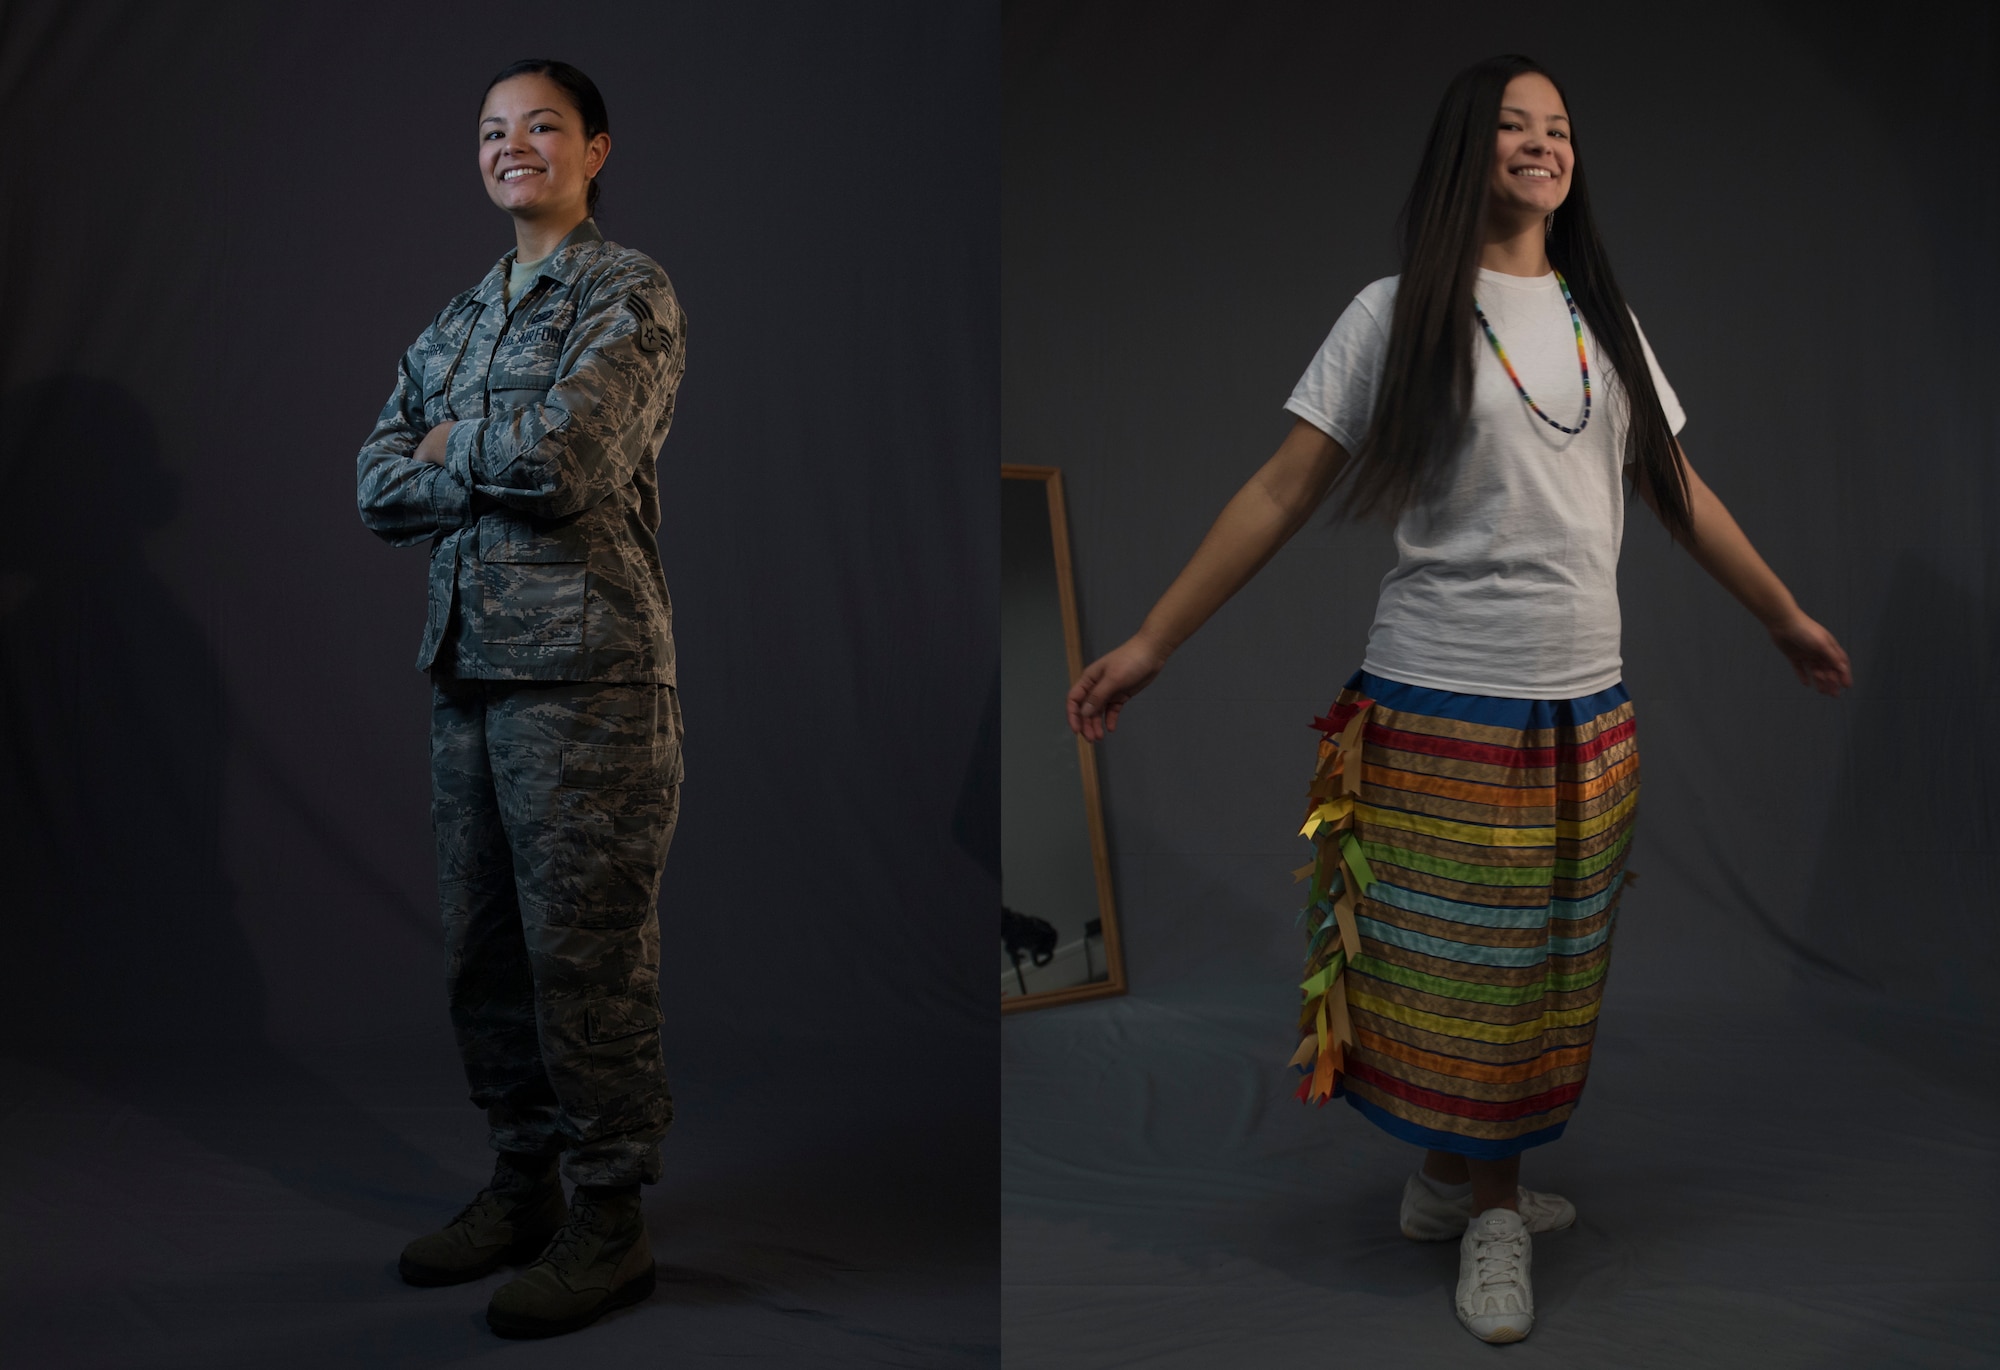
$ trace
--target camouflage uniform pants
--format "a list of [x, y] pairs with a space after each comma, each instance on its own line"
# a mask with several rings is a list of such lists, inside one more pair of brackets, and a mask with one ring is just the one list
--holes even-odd
[[655, 684], [498, 682], [438, 677], [434, 682], [432, 743], [434, 832], [447, 948], [450, 1011], [475, 1104], [486, 1110], [495, 1148], [538, 1155], [564, 1151], [563, 1173], [586, 1184], [653, 1183], [660, 1175], [659, 1144], [673, 1113], [660, 1044], [658, 888], [678, 811], [681, 723], [675, 689]]

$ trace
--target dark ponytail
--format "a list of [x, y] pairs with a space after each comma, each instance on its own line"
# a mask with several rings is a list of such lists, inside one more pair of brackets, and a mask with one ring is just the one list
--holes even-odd
[[[522, 59], [511, 64], [492, 78], [482, 93], [481, 104], [495, 86], [514, 77], [533, 74], [545, 76], [563, 90], [581, 118], [586, 142], [601, 133], [609, 134], [608, 114], [602, 95], [588, 76], [573, 65], [550, 59]], [[592, 176], [587, 191], [587, 213], [595, 215], [600, 195], [599, 179]]]

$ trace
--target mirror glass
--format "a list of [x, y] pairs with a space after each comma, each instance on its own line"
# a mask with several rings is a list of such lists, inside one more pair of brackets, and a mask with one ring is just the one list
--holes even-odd
[[1060, 475], [1055, 467], [1003, 467], [1002, 493], [1001, 736], [1002, 766], [1002, 912], [1001, 989], [1003, 1011], [1123, 991], [1124, 979], [1119, 954], [1093, 748], [1068, 730], [1063, 699], [1082, 662]]

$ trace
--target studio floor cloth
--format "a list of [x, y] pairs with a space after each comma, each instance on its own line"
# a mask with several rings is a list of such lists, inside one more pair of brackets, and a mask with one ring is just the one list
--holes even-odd
[[1633, 708], [1622, 685], [1575, 700], [1507, 699], [1412, 686], [1359, 672], [1316, 726], [1324, 733], [1303, 832], [1317, 846], [1304, 920], [1308, 935], [1300, 1045], [1291, 1063], [1308, 1073], [1298, 1096], [1321, 1101], [1338, 1094], [1391, 1134], [1424, 1147], [1481, 1158], [1503, 1158], [1561, 1135], [1586, 1079], [1636, 812], [1640, 773]]

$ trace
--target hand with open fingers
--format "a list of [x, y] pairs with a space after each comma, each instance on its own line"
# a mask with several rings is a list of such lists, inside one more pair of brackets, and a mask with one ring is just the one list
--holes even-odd
[[1772, 640], [1788, 659], [1801, 682], [1829, 696], [1835, 696], [1853, 683], [1848, 655], [1830, 632], [1802, 612], [1770, 629]]
[[1067, 711], [1070, 728], [1092, 742], [1102, 741], [1108, 731], [1115, 730], [1117, 718], [1125, 703], [1157, 676], [1167, 658], [1136, 635], [1086, 668], [1067, 694]]

